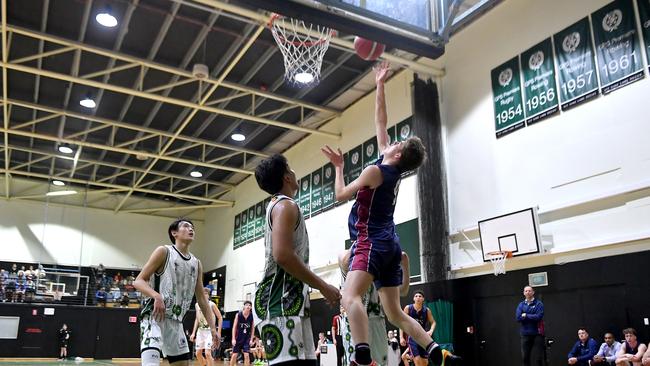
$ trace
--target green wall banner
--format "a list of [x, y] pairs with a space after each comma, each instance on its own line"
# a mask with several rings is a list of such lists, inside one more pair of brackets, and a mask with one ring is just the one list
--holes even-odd
[[559, 32], [553, 36], [555, 47], [556, 59], [558, 70], [559, 88], [561, 104], [561, 109], [566, 110], [589, 100], [599, 95], [596, 69], [593, 49], [591, 41], [591, 32], [589, 24], [589, 19], [586, 17]]
[[322, 194], [322, 168], [320, 168], [315, 171], [311, 173], [311, 214], [312, 216], [317, 214], [321, 211], [323, 203]]
[[311, 177], [312, 176], [308, 175], [304, 177], [299, 181], [300, 189], [300, 198], [298, 203], [301, 210], [305, 219], [309, 217], [311, 213], [311, 206], [310, 208], [311, 203], [310, 198], [311, 200]]
[[636, 20], [632, 0], [616, 0], [591, 14], [592, 22], [602, 94], [607, 94], [617, 89], [644, 78], [642, 55], [636, 24]]
[[330, 162], [323, 167], [322, 181], [323, 180], [321, 191], [322, 199], [323, 197], [322, 209], [325, 210], [335, 205], [335, 193], [334, 189], [335, 175], [335, 171], [333, 166]]
[[248, 229], [248, 216], [247, 209], [240, 214], [241, 216], [241, 221], [240, 219], [241, 224], [240, 231], [240, 238], [239, 245], [240, 247], [246, 244], [248, 235], [247, 233]]
[[496, 136], [498, 138], [525, 126], [524, 122], [525, 116], [522, 100], [522, 95], [519, 64], [519, 58], [515, 57], [491, 71], [494, 106], [494, 116]]
[[363, 168], [364, 168], [375, 163], [378, 157], [378, 148], [377, 139], [378, 138], [374, 137], [364, 142], [362, 146], [363, 156]]
[[254, 236], [254, 240], [256, 240], [263, 237], [264, 233], [263, 234], [264, 227], [263, 222], [264, 224], [264, 209], [263, 204], [264, 203], [260, 202], [255, 205], [255, 213]]
[[348, 180], [346, 184], [355, 180], [360, 175], [363, 168], [362, 145], [359, 145], [353, 149], [348, 152], [348, 160], [345, 161], [345, 165], [349, 167], [348, 174]]
[[527, 118], [525, 124], [530, 125], [551, 116], [559, 111], [556, 85], [555, 80], [555, 71], [553, 59], [552, 40], [548, 38], [522, 53], [520, 57], [522, 65], [522, 73], [524, 81], [524, 90], [525, 94], [524, 103]]
[[403, 141], [413, 136], [412, 119], [412, 117], [409, 117], [404, 120], [400, 122], [396, 125], [396, 137], [398, 141]]
[[641, 25], [642, 32], [644, 40], [644, 44], [646, 52], [646, 60], [650, 70], [650, 0], [638, 0], [638, 8], [640, 17]]
[[239, 214], [235, 216], [234, 221], [234, 229], [233, 242], [233, 246], [235, 249], [239, 247], [240, 237], [240, 226], [241, 228], [240, 221], [240, 216]]
[[247, 211], [248, 216], [247, 221], [247, 227], [248, 225], [247, 232], [246, 243], [249, 243], [255, 240], [255, 206], [251, 206]]

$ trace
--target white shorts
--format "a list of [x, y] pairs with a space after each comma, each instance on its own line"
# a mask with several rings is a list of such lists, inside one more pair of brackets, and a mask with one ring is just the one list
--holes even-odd
[[176, 320], [165, 318], [162, 322], [158, 322], [146, 315], [140, 323], [141, 346], [140, 344], [141, 351], [152, 348], [157, 349], [162, 352], [165, 357], [172, 356], [177, 356], [189, 353], [189, 349], [183, 328], [183, 324]]
[[212, 338], [212, 334], [210, 329], [205, 329], [199, 328], [197, 331], [195, 341], [195, 346], [197, 350], [202, 349], [211, 349], [212, 347], [213, 340]]

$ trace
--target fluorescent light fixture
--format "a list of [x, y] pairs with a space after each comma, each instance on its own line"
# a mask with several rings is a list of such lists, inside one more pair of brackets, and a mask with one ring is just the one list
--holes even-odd
[[192, 171], [190, 174], [191, 177], [198, 178], [200, 178], [204, 175], [199, 171]]
[[232, 134], [231, 137], [232, 140], [240, 142], [245, 140], [247, 138], [243, 134], [239, 132], [236, 132]]
[[310, 73], [306, 72], [302, 72], [295, 75], [294, 78], [296, 82], [304, 84], [307, 84], [311, 83], [314, 79], [314, 75]]
[[70, 147], [66, 145], [61, 145], [58, 147], [58, 151], [65, 154], [72, 154], [74, 150]]
[[63, 190], [61, 191], [53, 191], [46, 193], [46, 196], [52, 197], [53, 196], [62, 196], [73, 195], [77, 194], [77, 191], [73, 190]]
[[58, 186], [65, 186], [65, 183], [63, 181], [57, 180], [53, 180], [52, 183], [53, 185]]
[[96, 104], [94, 100], [89, 97], [91, 96], [87, 96], [79, 102], [80, 105], [87, 108], [92, 109], [96, 107]]
[[103, 26], [111, 28], [116, 26], [118, 24], [117, 20], [111, 13], [110, 8], [106, 8], [101, 11], [101, 12], [97, 14], [95, 18], [97, 22]]

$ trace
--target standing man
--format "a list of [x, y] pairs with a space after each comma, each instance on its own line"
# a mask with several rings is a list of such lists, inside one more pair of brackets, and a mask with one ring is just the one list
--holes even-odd
[[[210, 330], [210, 326], [207, 319], [203, 314], [197, 301], [195, 307], [196, 315], [192, 333], [189, 338], [191, 342], [195, 343], [197, 360], [201, 366], [212, 366], [214, 360], [212, 354], [212, 336]], [[207, 286], [204, 290], [204, 293], [212, 312], [217, 320], [217, 337], [221, 339], [221, 334], [223, 319], [222, 315], [215, 303], [209, 300], [210, 290]], [[203, 352], [205, 350], [205, 357], [204, 359]]]
[[[414, 294], [413, 299], [413, 303], [404, 307], [403, 312], [412, 318], [416, 320], [418, 324], [423, 328], [430, 337], [433, 337], [433, 333], [435, 329], [436, 323], [428, 307], [424, 306], [424, 296], [423, 292], [418, 290]], [[401, 343], [406, 343], [410, 350], [411, 355], [416, 366], [426, 366], [428, 363], [428, 354], [425, 349], [417, 344], [413, 338], [409, 335], [407, 340], [404, 332], [400, 329], [400, 335]], [[430, 326], [428, 330], [425, 329], [428, 323]]]
[[236, 314], [233, 326], [232, 339], [232, 353], [230, 361], [230, 366], [236, 365], [240, 351], [243, 352], [244, 364], [246, 366], [250, 366], [250, 342], [254, 324], [251, 301], [245, 300], [243, 309]]
[[604, 335], [604, 343], [602, 343], [597, 354], [593, 357], [592, 365], [599, 364], [603, 366], [614, 366], [616, 358], [616, 355], [622, 345], [619, 342], [615, 340], [613, 333], [609, 332]]
[[342, 332], [341, 326], [342, 318], [345, 312], [343, 306], [340, 306], [339, 309], [340, 310], [339, 314], [334, 315], [332, 319], [331, 335], [332, 335], [333, 342], [336, 348], [337, 358], [337, 366], [342, 366], [343, 356], [345, 351], [344, 350], [342, 335], [341, 330]]
[[266, 210], [265, 229], [265, 268], [263, 278], [256, 289], [254, 314], [257, 320], [259, 332], [265, 346], [267, 358], [271, 366], [285, 364], [311, 366], [316, 366], [316, 361], [310, 315], [309, 286], [319, 290], [331, 307], [335, 306], [341, 297], [339, 290], [316, 275], [309, 267], [309, 241], [304, 218], [297, 204], [293, 198], [299, 188], [295, 173], [289, 166], [285, 157], [277, 154], [265, 159], [256, 167], [255, 177], [260, 188], [273, 196]]
[[167, 357], [170, 365], [187, 366], [191, 356], [182, 321], [191, 304], [193, 296], [196, 296], [197, 302], [209, 325], [213, 342], [211, 347], [218, 347], [220, 341], [217, 335], [213, 313], [203, 292], [201, 262], [188, 250], [195, 237], [194, 227], [191, 221], [184, 219], [177, 219], [168, 227], [168, 235], [172, 245], [159, 246], [154, 251], [134, 282], [135, 288], [143, 294], [144, 298], [140, 316], [141, 346], [141, 360], [143, 366], [159, 366], [161, 354]]
[[68, 345], [70, 338], [71, 332], [67, 326], [68, 325], [64, 323], [59, 331], [60, 356], [58, 360], [62, 361], [66, 359], [67, 355], [67, 351]]
[[578, 341], [574, 345], [568, 355], [568, 365], [589, 366], [591, 361], [598, 351], [598, 346], [596, 341], [592, 338], [590, 338], [586, 327], [578, 328]]
[[530, 286], [525, 286], [523, 292], [525, 299], [517, 306], [516, 313], [516, 320], [520, 323], [521, 351], [523, 366], [531, 366], [531, 355], [535, 355], [532, 365], [541, 366], [544, 364], [544, 328], [543, 324], [544, 308], [543, 303], [534, 297], [534, 289]]

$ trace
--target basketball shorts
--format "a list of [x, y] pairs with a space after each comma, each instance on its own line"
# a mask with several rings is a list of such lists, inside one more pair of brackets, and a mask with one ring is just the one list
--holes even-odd
[[238, 353], [242, 352], [245, 353], [249, 353], [250, 349], [250, 338], [246, 337], [248, 338], [246, 338], [242, 340], [236, 340], [236, 342], [232, 350], [233, 353]]
[[415, 357], [428, 358], [428, 354], [425, 349], [417, 344], [413, 338], [409, 337], [408, 342], [408, 346], [412, 357]]
[[209, 328], [205, 329], [200, 327], [197, 331], [195, 341], [195, 346], [197, 350], [202, 349], [211, 349], [212, 347], [213, 342], [211, 330]]
[[399, 242], [395, 241], [386, 242], [384, 241], [355, 241], [351, 248], [349, 271], [360, 270], [370, 273], [374, 278], [374, 282], [377, 289], [384, 287], [396, 287], [401, 285], [402, 281], [401, 256], [402, 251]]
[[166, 318], [162, 321], [158, 322], [147, 315], [141, 319], [140, 325], [141, 351], [152, 348], [157, 349], [166, 357], [171, 356], [177, 356], [189, 353], [189, 347], [184, 332], [182, 323], [176, 320]]
[[285, 362], [309, 360], [316, 360], [311, 321], [309, 317], [293, 316], [277, 317], [261, 321], [257, 326], [265, 349], [267, 359], [270, 365], [274, 365]]

